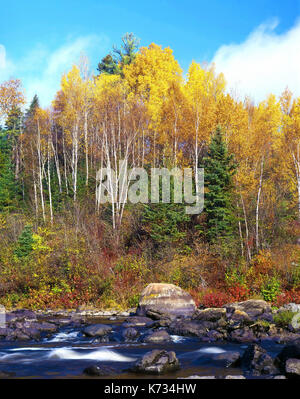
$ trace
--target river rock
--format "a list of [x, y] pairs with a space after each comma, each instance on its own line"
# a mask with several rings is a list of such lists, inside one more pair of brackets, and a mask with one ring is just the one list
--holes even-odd
[[224, 333], [221, 332], [216, 330], [209, 330], [206, 334], [207, 337], [209, 342], [213, 342], [218, 341], [224, 339]]
[[153, 326], [154, 322], [151, 318], [147, 317], [139, 316], [134, 316], [126, 319], [126, 320], [123, 324], [123, 326], [127, 328], [132, 327], [149, 327], [149, 328]]
[[245, 301], [235, 303], [229, 304], [224, 306], [228, 314], [233, 313], [238, 310], [246, 313], [252, 321], [256, 321], [258, 318], [261, 319], [266, 320], [271, 322], [273, 320], [271, 307], [266, 301], [262, 300], [249, 300]]
[[252, 331], [248, 328], [244, 328], [240, 329], [237, 329], [231, 332], [229, 336], [228, 335], [228, 339], [234, 342], [241, 343], [246, 343], [257, 342], [258, 340], [257, 338]]
[[245, 371], [254, 375], [271, 374], [277, 374], [278, 371], [274, 364], [272, 357], [268, 355], [265, 349], [256, 344], [252, 344], [246, 349], [241, 359], [241, 366]]
[[248, 314], [244, 311], [238, 309], [234, 309], [236, 310], [228, 317], [228, 322], [230, 326], [234, 328], [238, 328], [247, 325], [251, 325], [252, 321]]
[[292, 303], [288, 303], [290, 304], [286, 304], [279, 308], [277, 312], [279, 313], [285, 311], [292, 311], [290, 312], [296, 313], [300, 312], [300, 304]]
[[163, 319], [155, 320], [153, 323], [152, 328], [159, 328], [161, 327], [166, 328], [170, 326], [172, 322], [173, 321], [169, 318], [165, 318], [167, 319]]
[[52, 318], [48, 320], [48, 322], [54, 324], [58, 326], [66, 326], [73, 325], [75, 321], [75, 324], [77, 324], [83, 320], [79, 319], [71, 318]]
[[3, 379], [14, 377], [16, 374], [13, 372], [9, 372], [0, 370], [0, 378]]
[[14, 335], [16, 340], [22, 341], [26, 341], [31, 340], [31, 337], [23, 332], [22, 330], [17, 329], [16, 331], [15, 329], [15, 333]]
[[201, 310], [197, 309], [194, 313], [192, 317], [192, 319], [194, 319], [204, 321], [219, 322], [222, 318], [224, 319], [226, 315], [226, 309], [220, 308], [206, 308], [208, 309]]
[[145, 288], [141, 294], [137, 310], [137, 314], [141, 316], [147, 315], [153, 318], [165, 318], [164, 315], [177, 316], [191, 316], [194, 312], [196, 308], [195, 303], [190, 294], [189, 294], [180, 288], [172, 284], [152, 283]]
[[280, 330], [282, 331], [279, 331], [278, 336], [275, 336], [273, 340], [280, 344], [293, 344], [297, 342], [300, 342], [300, 333], [295, 333], [284, 330]]
[[182, 319], [184, 320], [175, 321], [170, 325], [169, 330], [172, 334], [184, 336], [192, 336], [201, 337], [206, 336], [207, 332], [217, 327], [217, 324], [212, 322], [192, 320], [186, 320]]
[[143, 340], [143, 342], [148, 343], [160, 343], [169, 342], [171, 341], [171, 337], [170, 336], [166, 330], [158, 330], [146, 336]]
[[179, 362], [176, 356], [175, 352], [172, 351], [168, 352], [164, 350], [152, 350], [154, 351], [147, 352], [139, 362], [133, 367], [131, 371], [138, 373], [149, 374], [154, 374], [159, 375], [178, 370], [180, 367]]
[[213, 360], [222, 362], [223, 364], [224, 362], [224, 367], [236, 367], [239, 365], [241, 356], [240, 357], [240, 353], [236, 351], [227, 351], [229, 352], [225, 352], [218, 354], [213, 357]]
[[126, 328], [122, 333], [122, 335], [126, 342], [131, 342], [136, 341], [140, 334], [139, 331], [134, 328], [130, 327], [131, 328]]
[[112, 331], [112, 327], [108, 325], [100, 324], [95, 324], [87, 327], [83, 329], [83, 334], [89, 337], [102, 337], [106, 336]]
[[287, 376], [300, 378], [300, 359], [297, 359], [291, 358], [287, 360], [285, 366], [285, 371]]
[[6, 313], [6, 322], [9, 323], [16, 321], [35, 321], [37, 318], [36, 313], [30, 310], [24, 309], [21, 309]]
[[31, 339], [38, 340], [40, 338], [41, 334], [40, 330], [34, 327], [24, 327], [22, 331]]
[[281, 372], [285, 373], [286, 371], [286, 362], [290, 359], [296, 359], [300, 360], [300, 342], [297, 342], [293, 344], [286, 345], [277, 356], [275, 360], [275, 365], [279, 368]]
[[117, 372], [112, 368], [107, 366], [99, 365], [93, 365], [88, 367], [83, 370], [83, 374], [87, 375], [88, 376], [109, 376], [114, 374]]
[[52, 323], [47, 322], [43, 321], [44, 322], [36, 323], [32, 323], [30, 326], [33, 328], [35, 328], [42, 332], [54, 333], [55, 332], [58, 330], [58, 326]]
[[247, 379], [242, 375], [228, 375], [224, 377], [226, 378], [224, 379]]
[[5, 327], [1, 327], [0, 330], [0, 338], [5, 338], [7, 336], [12, 334], [13, 333], [13, 329]]

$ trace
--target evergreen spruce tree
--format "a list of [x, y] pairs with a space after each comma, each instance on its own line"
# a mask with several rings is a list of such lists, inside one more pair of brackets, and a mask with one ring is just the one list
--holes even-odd
[[17, 193], [17, 188], [16, 183], [14, 177], [13, 167], [11, 159], [11, 144], [6, 131], [2, 131], [0, 134], [0, 212], [5, 212], [10, 211], [14, 209], [16, 195]]
[[227, 146], [223, 138], [222, 129], [218, 127], [212, 138], [207, 155], [204, 159], [205, 193], [205, 198], [204, 209], [207, 219], [207, 237], [210, 242], [214, 242], [218, 239], [232, 236], [235, 222], [234, 211], [232, 202], [233, 186], [232, 178], [236, 169], [236, 164], [233, 155], [229, 154]]
[[161, 203], [157, 204], [146, 204], [143, 217], [143, 221], [145, 225], [145, 230], [147, 230], [154, 241], [158, 243], [170, 243], [178, 241], [186, 237], [186, 232], [183, 227], [185, 223], [189, 222], [190, 218], [185, 212], [184, 206], [181, 204], [168, 203], [170, 204]]
[[[143, 229], [149, 234], [151, 238], [156, 244], [165, 243], [174, 243], [178, 242], [186, 237], [187, 229], [187, 223], [190, 222], [190, 215], [185, 214], [185, 205], [182, 203], [173, 203], [174, 189], [174, 181], [172, 176], [170, 182], [170, 193], [171, 199], [170, 203], [155, 203], [145, 204], [142, 221], [143, 223]], [[160, 180], [159, 190], [160, 192], [160, 198], [162, 195], [162, 185]]]
[[21, 131], [22, 117], [23, 116], [22, 111], [18, 108], [13, 108], [8, 115], [8, 116], [5, 123], [5, 129], [10, 139], [15, 140], [16, 142], [16, 140], [19, 135]]
[[29, 119], [34, 116], [36, 109], [39, 108], [39, 100], [37, 95], [35, 94], [27, 111], [26, 112], [25, 116], [25, 120]]
[[14, 252], [15, 255], [19, 258], [23, 258], [28, 256], [32, 251], [34, 242], [32, 230], [32, 226], [30, 225], [26, 225], [23, 230], [20, 236], [19, 235], [17, 246]]

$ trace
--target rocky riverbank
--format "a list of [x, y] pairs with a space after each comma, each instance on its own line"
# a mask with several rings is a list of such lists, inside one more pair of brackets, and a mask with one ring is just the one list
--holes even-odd
[[[290, 378], [300, 377], [300, 329], [297, 321], [300, 305], [290, 304], [276, 310], [263, 300], [252, 300], [236, 303], [228, 304], [221, 308], [197, 309], [188, 294], [182, 293], [178, 287], [166, 285], [154, 285], [142, 293], [140, 303], [137, 309], [131, 309], [125, 312], [111, 311], [103, 311], [94, 309], [80, 308], [75, 311], [45, 311], [17, 310], [6, 313], [6, 324], [0, 327], [0, 341], [4, 342], [29, 341], [38, 342], [46, 337], [50, 338], [64, 327], [77, 328], [83, 337], [89, 337], [98, 343], [115, 342], [153, 344], [158, 348], [147, 353], [130, 368], [131, 372], [143, 374], [164, 374], [181, 368], [175, 352], [165, 351], [165, 346], [171, 342], [171, 336], [194, 337], [198, 342], [213, 343], [239, 343], [247, 346], [243, 354], [234, 351], [217, 354], [214, 360], [218, 361], [226, 367], [237, 367], [243, 370], [243, 375], [255, 377], [266, 376], [270, 377], [283, 376]], [[277, 344], [286, 344], [285, 348], [278, 352], [276, 358], [272, 358], [261, 345], [268, 341]], [[89, 375], [102, 375], [106, 372], [101, 365], [92, 365], [85, 373]], [[112, 324], [115, 319], [121, 323], [117, 334], [114, 330]]]

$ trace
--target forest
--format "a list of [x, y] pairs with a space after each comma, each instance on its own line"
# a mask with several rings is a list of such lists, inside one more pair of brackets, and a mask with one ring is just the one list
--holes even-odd
[[[26, 99], [21, 80], [13, 78], [0, 84], [0, 303], [8, 308], [56, 309], [63, 308], [71, 309], [84, 305], [106, 308], [127, 309], [137, 305], [140, 293], [147, 284], [154, 282], [173, 283], [190, 292], [198, 306], [216, 306], [251, 298], [263, 299], [276, 306], [291, 302], [300, 303], [300, 99], [293, 96], [292, 88], [286, 88], [278, 99], [273, 93], [258, 104], [227, 89], [225, 75], [217, 73], [214, 65], [191, 62], [186, 76], [174, 56], [172, 50], [153, 43], [142, 48], [134, 34], [126, 34], [118, 47], [100, 61], [96, 73], [90, 72], [89, 62], [84, 55], [62, 78], [59, 90], [48, 108], [41, 108], [37, 94], [33, 99]], [[100, 168], [118, 168], [120, 160], [126, 160], [129, 168], [192, 168], [196, 179], [197, 169], [204, 167], [204, 211], [198, 215], [186, 215], [184, 203], [128, 203], [117, 198], [113, 203], [101, 203], [101, 182], [97, 173]]]

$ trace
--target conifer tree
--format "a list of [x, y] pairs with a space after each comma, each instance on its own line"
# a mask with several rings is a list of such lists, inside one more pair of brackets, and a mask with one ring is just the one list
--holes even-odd
[[22, 258], [26, 257], [31, 253], [33, 249], [34, 239], [33, 240], [32, 226], [30, 225], [26, 225], [23, 230], [20, 236], [19, 235], [17, 246], [14, 252], [14, 253], [18, 258]]
[[237, 167], [232, 154], [229, 154], [227, 146], [224, 141], [221, 128], [217, 127], [210, 144], [207, 155], [204, 159], [205, 195], [204, 209], [207, 217], [207, 237], [210, 242], [215, 242], [218, 238], [230, 237], [233, 233], [235, 221], [232, 204], [233, 186], [232, 178]]
[[122, 38], [122, 43], [120, 49], [114, 46], [112, 52], [104, 57], [98, 65], [97, 69], [100, 75], [102, 73], [112, 74], [123, 75], [123, 67], [132, 63], [135, 59], [139, 44], [139, 39], [136, 38], [133, 33], [126, 33]]
[[[152, 204], [144, 204], [144, 211], [142, 220], [144, 229], [150, 236], [153, 241], [158, 244], [161, 243], [174, 243], [178, 242], [186, 237], [186, 230], [187, 225], [190, 220], [190, 216], [185, 213], [185, 206], [181, 203], [173, 203], [174, 191], [174, 181], [172, 176], [170, 182], [170, 203], [165, 203], [161, 202]], [[162, 185], [160, 180], [159, 189], [161, 198], [162, 196]]]
[[4, 212], [11, 211], [14, 207], [15, 198], [17, 189], [15, 180], [14, 179], [13, 167], [11, 159], [11, 144], [6, 131], [2, 131], [0, 134], [0, 212]]

